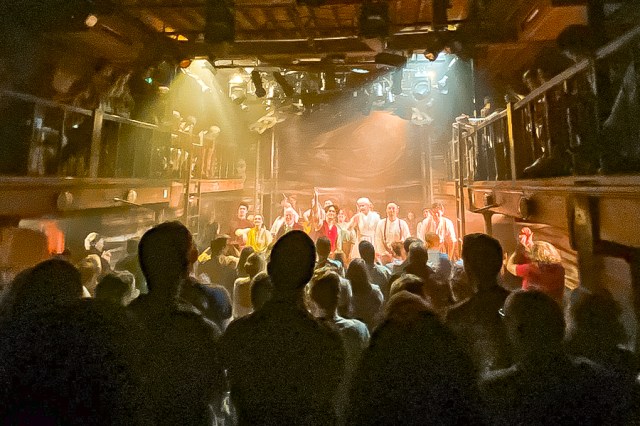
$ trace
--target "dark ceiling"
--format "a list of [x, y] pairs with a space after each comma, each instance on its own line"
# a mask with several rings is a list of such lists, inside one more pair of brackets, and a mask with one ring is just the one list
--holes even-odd
[[[179, 58], [205, 57], [215, 60], [242, 60], [258, 64], [284, 67], [303, 66], [311, 59], [330, 57], [335, 62], [375, 67], [375, 56], [382, 51], [406, 55], [422, 52], [437, 39], [443, 44], [466, 50], [494, 73], [522, 67], [555, 38], [566, 25], [585, 22], [585, 7], [579, 5], [553, 6], [551, 0], [396, 0], [373, 3], [361, 0], [326, 0], [316, 7], [308, 4], [318, 0], [236, 0], [233, 5], [217, 0], [121, 0], [100, 1], [80, 0], [39, 0], [33, 2], [11, 6], [25, 27], [38, 28], [52, 42], [68, 50], [84, 52], [116, 63], [146, 63], [163, 56]], [[90, 28], [84, 25], [84, 18], [91, 13], [97, 17], [97, 23]], [[380, 37], [362, 37], [372, 31]]]

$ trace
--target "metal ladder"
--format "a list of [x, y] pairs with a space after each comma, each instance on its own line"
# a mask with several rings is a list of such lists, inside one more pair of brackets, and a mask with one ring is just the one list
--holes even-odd
[[[184, 204], [184, 223], [190, 231], [194, 238], [199, 234], [200, 228], [200, 219], [202, 203], [202, 171], [203, 151], [201, 143], [192, 143], [192, 148], [189, 159], [187, 163]], [[198, 138], [194, 134], [192, 137]], [[196, 152], [198, 155], [194, 155]]]
[[453, 163], [453, 177], [455, 188], [454, 188], [456, 208], [456, 229], [458, 241], [458, 247], [461, 248], [462, 240], [465, 234], [465, 204], [464, 193], [465, 183], [464, 168], [465, 149], [466, 143], [460, 141], [463, 137], [462, 123], [455, 123], [454, 128], [451, 146]]

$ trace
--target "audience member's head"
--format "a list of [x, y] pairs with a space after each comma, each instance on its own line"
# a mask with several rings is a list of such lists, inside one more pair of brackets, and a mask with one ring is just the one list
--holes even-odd
[[412, 274], [403, 274], [397, 279], [392, 283], [391, 288], [389, 293], [389, 297], [391, 297], [395, 294], [404, 291], [414, 294], [424, 299], [427, 298], [425, 290], [425, 284], [424, 280], [417, 276]]
[[385, 320], [389, 320], [401, 322], [411, 322], [416, 320], [418, 316], [425, 312], [433, 315], [433, 311], [428, 303], [423, 296], [415, 293], [406, 289], [402, 289], [390, 294], [389, 302], [385, 306]]
[[361, 257], [368, 265], [372, 265], [375, 260], [375, 249], [372, 243], [368, 241], [364, 240], [359, 243], [358, 248]]
[[270, 279], [268, 274], [265, 272], [258, 273], [252, 280], [250, 289], [251, 291], [251, 303], [254, 311], [259, 310], [265, 303], [271, 299], [273, 292], [273, 286]]
[[274, 288], [274, 294], [281, 294], [301, 292], [312, 276], [315, 264], [316, 253], [314, 244], [310, 237], [303, 232], [294, 230], [281, 237], [275, 244], [271, 252], [270, 259], [267, 268], [270, 277]]
[[265, 266], [265, 262], [261, 256], [257, 253], [252, 253], [248, 258], [245, 264], [245, 269], [250, 278], [254, 277], [260, 272], [264, 270]]
[[331, 242], [328, 237], [323, 236], [323, 237], [318, 238], [316, 242], [316, 248], [318, 256], [320, 259], [324, 259], [328, 258], [329, 255], [331, 250]]
[[409, 247], [408, 258], [408, 262], [411, 264], [415, 264], [426, 265], [428, 258], [428, 254], [427, 250], [421, 242], [415, 242]]
[[346, 273], [346, 277], [350, 282], [352, 287], [353, 293], [367, 293], [371, 291], [371, 286], [369, 278], [365, 261], [362, 259], [353, 259], [349, 265]]
[[619, 345], [627, 343], [627, 337], [625, 329], [618, 319], [622, 310], [609, 291], [605, 289], [600, 289], [593, 293], [585, 289], [579, 287], [572, 291], [566, 317], [567, 323], [567, 342], [573, 351], [577, 351], [579, 355], [590, 357], [597, 351], [609, 351]]
[[102, 271], [101, 261], [98, 255], [94, 254], [90, 254], [81, 260], [76, 266], [80, 273], [81, 281], [83, 285], [89, 292], [91, 296], [95, 295], [95, 288], [97, 284], [99, 276], [101, 275]]
[[139, 246], [139, 260], [142, 271], [147, 281], [149, 293], [167, 293], [168, 297], [177, 294], [180, 285], [180, 281], [188, 276], [190, 268], [197, 258], [198, 254], [192, 240], [192, 235], [184, 225], [176, 221], [161, 223], [150, 229], [142, 236]]
[[246, 246], [241, 250], [238, 262], [237, 270], [239, 278], [240, 277], [245, 277], [248, 275], [245, 270], [245, 264], [249, 256], [255, 252], [254, 248], [250, 246]]
[[465, 271], [470, 280], [477, 286], [480, 292], [484, 287], [490, 286], [495, 284], [503, 264], [503, 251], [499, 241], [485, 234], [479, 233], [465, 235], [463, 242], [462, 255]]
[[435, 233], [431, 232], [426, 234], [425, 235], [425, 244], [428, 250], [429, 249], [438, 249], [440, 246], [440, 237]]
[[133, 274], [127, 271], [115, 271], [107, 274], [101, 278], [96, 288], [95, 295], [96, 299], [108, 301], [115, 304], [126, 306], [139, 295], [139, 291], [135, 286], [135, 278]]
[[539, 291], [525, 291], [519, 290], [509, 295], [505, 301], [502, 313], [503, 313], [508, 336], [514, 352], [515, 359], [526, 360], [544, 359], [549, 355], [561, 351], [565, 325], [562, 311], [558, 304], [549, 296]]
[[422, 241], [418, 238], [413, 237], [409, 237], [405, 239], [403, 243], [403, 247], [406, 254], [408, 255], [410, 247], [413, 243], [417, 242], [421, 242]]
[[310, 293], [311, 298], [326, 315], [333, 315], [337, 311], [340, 288], [340, 278], [338, 274], [332, 270], [323, 268], [315, 273], [312, 282]]
[[2, 304], [3, 316], [15, 316], [48, 309], [57, 306], [68, 305], [80, 299], [83, 294], [79, 271], [71, 264], [63, 260], [54, 258], [40, 263], [32, 268], [23, 271], [15, 277], [3, 295]]
[[392, 253], [395, 259], [396, 258], [402, 258], [403, 256], [403, 243], [401, 242], [392, 242], [391, 245]]
[[229, 236], [224, 234], [220, 234], [214, 238], [211, 242], [211, 256], [213, 257], [218, 256], [222, 254], [227, 245], [227, 241], [229, 240]]

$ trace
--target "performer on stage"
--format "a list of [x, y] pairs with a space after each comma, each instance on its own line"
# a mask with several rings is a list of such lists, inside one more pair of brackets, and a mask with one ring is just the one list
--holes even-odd
[[271, 234], [264, 226], [263, 216], [257, 213], [254, 217], [254, 226], [250, 228], [240, 229], [236, 229], [236, 235], [241, 236], [243, 239], [246, 245], [252, 247], [255, 251], [257, 253], [261, 254], [266, 252], [273, 239]]
[[276, 241], [284, 235], [289, 232], [293, 230], [303, 230], [303, 227], [297, 221], [298, 216], [295, 210], [290, 207], [285, 208], [282, 222], [275, 232], [275, 239]]
[[376, 227], [380, 219], [380, 215], [376, 212], [372, 211], [373, 205], [369, 199], [365, 197], [363, 197], [357, 200], [357, 204], [359, 212], [354, 215], [349, 223], [349, 230], [354, 229], [356, 233], [357, 242], [354, 246], [353, 252], [351, 258], [359, 258], [358, 246], [359, 242], [366, 240], [373, 244]]
[[338, 247], [338, 242], [340, 235], [340, 229], [337, 224], [337, 215], [338, 207], [332, 204], [329, 205], [324, 208], [325, 215], [324, 220], [316, 220], [316, 224], [314, 225], [316, 237], [318, 238], [324, 236], [330, 240], [331, 244], [331, 248], [330, 253], [333, 254]]
[[241, 229], [253, 228], [253, 222], [247, 219], [248, 207], [247, 203], [241, 202], [238, 207], [237, 213], [237, 217], [230, 221], [229, 226], [227, 233], [232, 239], [229, 243], [236, 250], [238, 254], [245, 245], [245, 243], [241, 235], [236, 234], [236, 230]]
[[393, 242], [398, 242], [402, 243], [407, 238], [411, 236], [407, 221], [398, 218], [399, 206], [392, 202], [386, 206], [387, 218], [379, 221], [376, 228], [375, 237], [375, 242], [374, 246], [378, 257], [383, 265], [387, 264], [393, 260], [393, 250], [391, 246]]
[[455, 227], [452, 221], [444, 216], [444, 205], [440, 202], [434, 202], [430, 212], [431, 214], [423, 221], [421, 229], [422, 233], [419, 237], [424, 241], [426, 241], [425, 235], [428, 233], [434, 233], [438, 235], [440, 239], [440, 251], [447, 254], [452, 261], [454, 261], [458, 258], [456, 251], [457, 241]]

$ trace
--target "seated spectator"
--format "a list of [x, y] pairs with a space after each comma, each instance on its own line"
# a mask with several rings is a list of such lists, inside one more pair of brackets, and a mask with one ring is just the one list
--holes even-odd
[[477, 406], [477, 393], [472, 365], [453, 335], [441, 322], [425, 301], [417, 295], [402, 291], [393, 296], [387, 304], [385, 319], [372, 334], [370, 346], [363, 353], [361, 362], [354, 377], [354, 383], [350, 392], [351, 409], [348, 425], [369, 425], [480, 424], [481, 420]]
[[542, 241], [536, 241], [532, 243], [529, 262], [522, 264], [516, 264], [515, 261], [516, 252], [511, 256], [507, 264], [507, 270], [512, 274], [523, 278], [522, 285], [522, 290], [538, 290], [548, 294], [562, 306], [564, 292], [565, 272], [560, 254], [552, 244]]
[[490, 372], [485, 375], [481, 386], [486, 405], [488, 417], [492, 424], [563, 425], [586, 425], [621, 424], [621, 411], [627, 399], [622, 393], [623, 385], [605, 370], [586, 360], [573, 360], [563, 353], [562, 343], [564, 332], [563, 314], [559, 306], [550, 296], [536, 290], [524, 291], [520, 290], [510, 295], [506, 301], [502, 312], [513, 352], [515, 364], [509, 368]]
[[[367, 267], [363, 259], [354, 259], [349, 265], [346, 276], [351, 285], [353, 295], [352, 300], [352, 317], [358, 319], [366, 324], [370, 331], [376, 326], [380, 319], [384, 298], [380, 289], [377, 285], [370, 282], [367, 272]], [[362, 248], [367, 246], [361, 244]], [[360, 253], [363, 253], [361, 249]]]
[[403, 263], [406, 258], [406, 254], [403, 248], [403, 242], [396, 241], [398, 242], [392, 242], [391, 245], [392, 254], [392, 258], [391, 262], [386, 264], [385, 266], [388, 270], [392, 271], [396, 268], [403, 264]]
[[636, 355], [621, 346], [629, 342], [624, 327], [619, 319], [621, 309], [608, 290], [600, 289], [594, 293], [579, 287], [571, 293], [567, 316], [567, 330], [565, 338], [565, 348], [569, 354], [586, 358], [614, 371], [625, 380], [633, 382], [640, 372], [640, 366]]
[[253, 311], [261, 309], [264, 304], [271, 299], [273, 292], [273, 286], [267, 273], [261, 272], [256, 275], [252, 280], [250, 285], [251, 295], [251, 303]]
[[510, 363], [510, 359], [505, 327], [498, 313], [510, 292], [498, 285], [498, 276], [502, 268], [503, 256], [502, 247], [497, 240], [485, 234], [467, 234], [463, 241], [462, 257], [466, 274], [472, 286], [477, 289], [477, 293], [460, 305], [448, 311], [446, 322], [458, 336], [468, 350], [476, 367], [479, 372], [508, 367]]
[[177, 302], [181, 284], [187, 279], [198, 254], [190, 233], [184, 225], [178, 222], [166, 222], [152, 228], [143, 235], [139, 247], [140, 264], [146, 279], [149, 292], [135, 300], [128, 308], [145, 327], [144, 374], [150, 390], [149, 403], [153, 414], [152, 423], [159, 424], [201, 425], [213, 422], [213, 416], [220, 407], [220, 401], [225, 389], [223, 372], [218, 352], [218, 339], [220, 332], [217, 326], [205, 318], [194, 307]]
[[251, 282], [258, 273], [263, 271], [265, 267], [265, 263], [261, 256], [257, 253], [253, 253], [248, 258], [243, 269], [248, 273], [248, 277], [236, 279], [234, 284], [233, 303], [233, 319], [250, 314], [252, 312], [251, 297]]
[[371, 242], [364, 240], [358, 244], [358, 250], [362, 259], [365, 263], [367, 273], [371, 282], [380, 288], [384, 297], [388, 295], [390, 284], [391, 273], [387, 268], [375, 262], [375, 248]]
[[344, 352], [339, 334], [310, 316], [303, 306], [304, 288], [312, 276], [316, 254], [313, 242], [304, 232], [293, 230], [283, 235], [274, 245], [267, 268], [273, 287], [272, 298], [252, 314], [235, 320], [229, 325], [222, 342], [225, 349], [225, 358], [231, 389], [231, 398], [237, 410], [240, 424], [286, 425], [290, 424], [311, 425], [325, 425], [335, 423], [334, 398], [343, 373], [344, 363]]
[[138, 356], [142, 348], [138, 339], [141, 333], [135, 322], [124, 309], [92, 300], [80, 300], [81, 286], [77, 270], [65, 262], [45, 266], [48, 270], [69, 271], [72, 275], [74, 302], [32, 315], [21, 316], [0, 329], [0, 357], [2, 361], [0, 372], [0, 417], [6, 425], [149, 425], [150, 413], [144, 396], [147, 391], [140, 373]]
[[114, 272], [111, 272], [101, 278], [96, 288], [96, 299], [109, 301], [109, 302], [123, 306], [127, 306], [130, 302], [139, 296], [139, 292], [135, 284], [135, 279], [133, 274], [127, 271], [118, 271]]
[[345, 373], [341, 382], [336, 401], [339, 423], [343, 423], [348, 397], [348, 390], [351, 384], [351, 378], [356, 368], [363, 350], [367, 347], [369, 340], [369, 332], [366, 325], [357, 319], [345, 319], [338, 314], [338, 306], [340, 290], [340, 278], [337, 273], [328, 269], [322, 269], [315, 274], [312, 280], [310, 292], [311, 299], [320, 309], [320, 320], [329, 324], [339, 331], [345, 350]]
[[82, 285], [79, 272], [73, 265], [66, 261], [54, 258], [40, 263], [32, 268], [25, 270], [18, 274], [3, 293], [0, 303], [0, 319], [8, 320], [16, 317], [67, 305], [77, 301], [82, 297]]

